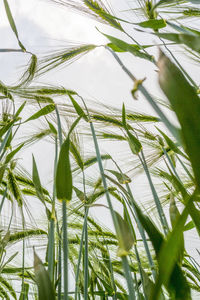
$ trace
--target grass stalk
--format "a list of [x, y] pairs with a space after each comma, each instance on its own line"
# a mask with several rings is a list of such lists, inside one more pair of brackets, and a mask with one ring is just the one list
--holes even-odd
[[136, 299], [133, 287], [133, 282], [131, 274], [130, 269], [128, 262], [128, 260], [126, 256], [122, 256], [122, 263], [125, 275], [125, 277], [126, 279], [129, 292], [129, 299], [132, 300]]
[[[23, 242], [22, 249], [22, 279], [21, 290], [22, 300], [25, 300], [25, 285], [24, 281], [25, 277], [25, 239], [23, 236], [23, 239], [22, 244]], [[25, 229], [25, 220], [23, 211], [23, 207], [21, 207], [22, 224], [23, 232]]]
[[[117, 230], [119, 225], [115, 214], [114, 211], [113, 206], [111, 201], [110, 196], [108, 189], [107, 183], [102, 162], [101, 156], [97, 139], [95, 131], [94, 126], [90, 118], [90, 115], [86, 105], [85, 102], [82, 97], [80, 97], [83, 102], [84, 105], [89, 119], [90, 127], [92, 135], [96, 153], [97, 159], [98, 164], [100, 172], [105, 193], [109, 208], [112, 218], [113, 222], [116, 232], [118, 232], [118, 230]], [[124, 270], [126, 275], [126, 279], [128, 280], [129, 298], [130, 300], [134, 300], [135, 299], [135, 295], [133, 285], [132, 277], [130, 272], [128, 272], [128, 270], [127, 263], [128, 265], [127, 258], [125, 257], [123, 257], [124, 262], [123, 263]]]
[[67, 224], [67, 208], [66, 201], [62, 201], [62, 213], [63, 235], [63, 270], [64, 288], [64, 295], [63, 299], [66, 300], [68, 300], [68, 241]]
[[83, 227], [81, 236], [79, 252], [77, 266], [75, 278], [75, 300], [77, 300], [78, 294], [78, 283], [80, 271], [80, 267], [82, 254], [83, 250], [83, 245], [85, 234], [85, 229], [87, 222], [87, 218], [89, 209], [87, 207], [86, 209], [84, 219]]
[[58, 222], [57, 225], [57, 232], [59, 241], [58, 242], [57, 257], [58, 255], [58, 266], [57, 279], [59, 280], [58, 283], [58, 300], [59, 300], [63, 299], [61, 298], [62, 286], [62, 241], [61, 234], [60, 232]]
[[160, 219], [165, 235], [167, 235], [169, 228], [166, 217], [165, 216], [163, 209], [161, 204], [157, 193], [152, 180], [147, 164], [145, 158], [143, 150], [141, 150], [141, 158], [139, 154], [139, 158], [142, 164], [146, 175], [150, 186], [151, 190], [156, 206]]
[[[87, 300], [88, 300], [88, 287], [89, 271], [88, 266], [89, 268], [88, 261], [88, 231], [87, 218], [89, 210], [86, 206], [85, 209], [85, 216], [86, 214], [85, 222], [84, 239], [84, 299]], [[84, 200], [85, 204], [87, 200], [86, 194], [85, 181], [85, 174], [83, 169], [83, 182], [84, 196]]]
[[179, 162], [185, 171], [186, 173], [193, 182], [194, 180], [194, 178], [188, 169], [183, 162], [179, 157], [177, 154], [176, 156]]
[[48, 253], [48, 269], [50, 278], [53, 284], [54, 280], [54, 274], [55, 264], [54, 266], [55, 260], [55, 200], [56, 192], [55, 177], [57, 165], [58, 148], [57, 141], [57, 136], [55, 139], [55, 156], [54, 161], [53, 188], [53, 189], [52, 208], [50, 224], [48, 240], [48, 246], [49, 244]]
[[132, 212], [137, 224], [138, 228], [139, 231], [144, 245], [145, 251], [147, 255], [148, 260], [152, 273], [154, 279], [155, 281], [156, 276], [155, 267], [150, 251], [147, 240], [145, 233], [145, 232], [137, 215], [137, 213], [133, 204], [135, 201], [132, 194], [131, 190], [128, 183], [126, 183], [126, 187], [129, 194], [129, 196], [131, 200], [131, 206], [133, 210], [133, 212]]

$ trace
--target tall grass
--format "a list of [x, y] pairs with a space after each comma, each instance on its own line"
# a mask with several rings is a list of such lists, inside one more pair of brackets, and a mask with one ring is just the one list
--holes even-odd
[[[7, 52], [24, 53], [31, 55], [31, 60], [18, 83], [13, 86], [8, 86], [3, 83], [4, 77], [0, 83], [0, 96], [2, 104], [0, 127], [0, 192], [1, 196], [0, 209], [1, 218], [0, 239], [0, 299], [37, 299], [41, 300], [58, 299], [92, 299], [143, 299], [147, 300], [166, 299], [195, 299], [195, 291], [198, 299], [200, 294], [200, 283], [199, 250], [193, 258], [186, 246], [186, 232], [194, 233], [200, 238], [200, 208], [199, 204], [200, 164], [199, 160], [200, 144], [200, 131], [199, 118], [200, 112], [199, 85], [177, 56], [173, 49], [179, 49], [190, 56], [190, 63], [200, 60], [199, 37], [200, 33], [197, 27], [200, 8], [197, 1], [135, 1], [127, 12], [127, 18], [120, 10], [116, 16], [107, 1], [84, 1], [50, 0], [55, 4], [74, 10], [114, 28], [117, 37], [98, 31], [107, 38], [107, 44], [99, 46], [105, 53], [109, 51], [112, 62], [118, 64], [132, 82], [131, 98], [140, 100], [141, 94], [156, 112], [154, 116], [127, 110], [125, 102], [121, 109], [90, 102], [75, 91], [66, 87], [51, 86], [47, 83], [42, 86], [36, 86], [35, 78], [72, 62], [98, 46], [92, 44], [60, 49], [44, 56], [27, 51], [19, 33], [8, 0], [3, 0], [9, 25], [18, 42], [19, 49], [0, 49], [1, 55]], [[54, 157], [47, 156], [48, 164], [51, 164], [50, 184], [44, 186], [45, 178], [40, 174], [46, 163], [39, 165], [33, 153], [32, 175], [27, 170], [31, 166], [22, 166], [23, 150], [35, 143], [40, 143], [44, 138], [53, 144]], [[136, 70], [132, 71], [123, 61], [124, 54], [130, 54], [140, 60], [146, 60], [158, 74], [157, 79], [166, 101], [158, 101], [151, 87], [146, 88], [145, 81], [137, 78]], [[102, 152], [102, 144], [113, 140], [113, 147], [119, 150], [122, 144], [125, 150], [123, 160], [116, 160], [115, 155]], [[141, 36], [152, 35], [154, 43], [147, 45], [139, 43], [135, 38], [132, 28], [140, 32]], [[142, 173], [144, 184], [137, 195], [134, 191], [134, 178]], [[30, 200], [43, 214], [43, 219], [39, 226], [38, 218], [31, 209]], [[113, 230], [104, 226], [104, 215], [110, 213]], [[149, 191], [148, 202], [140, 201], [144, 187]], [[150, 50], [159, 44], [159, 57], [153, 57]], [[93, 153], [87, 154], [84, 146], [87, 141]], [[24, 130], [29, 124], [31, 129], [28, 137], [24, 135]], [[176, 115], [176, 127], [171, 120], [171, 111]], [[102, 213], [97, 221], [93, 214], [94, 210]], [[188, 22], [189, 26], [185, 26], [185, 18], [195, 23]], [[40, 122], [41, 128], [35, 129]], [[21, 132], [20, 142], [17, 138]]]

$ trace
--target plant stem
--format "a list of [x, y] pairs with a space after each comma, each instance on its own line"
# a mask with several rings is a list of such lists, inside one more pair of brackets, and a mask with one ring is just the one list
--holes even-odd
[[160, 219], [165, 235], [167, 235], [169, 228], [164, 212], [162, 207], [158, 196], [153, 183], [145, 158], [143, 151], [142, 149], [141, 151], [141, 158], [138, 154], [140, 160], [142, 164], [148, 180], [156, 206]]
[[66, 201], [62, 201], [62, 211], [63, 221], [62, 219], [63, 227], [63, 268], [64, 276], [63, 274], [64, 282], [64, 295], [63, 299], [66, 300], [68, 300], [68, 243], [67, 226], [67, 210]]

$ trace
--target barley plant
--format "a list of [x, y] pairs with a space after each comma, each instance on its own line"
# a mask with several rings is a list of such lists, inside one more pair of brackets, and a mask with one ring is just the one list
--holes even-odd
[[[76, 300], [113, 299], [145, 300], [168, 299], [200, 299], [199, 235], [200, 231], [200, 113], [199, 82], [195, 79], [197, 74], [187, 67], [200, 64], [199, 0], [143, 0], [127, 1], [127, 11], [120, 9], [117, 1], [89, 0], [45, 0], [45, 4], [53, 9], [60, 6], [63, 11], [83, 14], [86, 23], [92, 17], [98, 33], [108, 42], [102, 45], [79, 43], [58, 49], [53, 47], [45, 54], [28, 49], [21, 38], [10, 0], [2, 0], [9, 25], [18, 43], [18, 49], [0, 48], [2, 58], [5, 53], [30, 57], [29, 62], [16, 83], [12, 85], [5, 84], [4, 78], [0, 78], [1, 117], [0, 124], [0, 240], [0, 299]], [[131, 82], [129, 93], [132, 98], [132, 108], [123, 98], [121, 108], [95, 101], [91, 101], [69, 86], [48, 83], [48, 75], [53, 71], [59, 72], [68, 68], [69, 64], [79, 59], [83, 60], [97, 48], [101, 49]], [[126, 63], [126, 56], [147, 65], [153, 70], [156, 82], [162, 92], [159, 98], [151, 85], [146, 84], [145, 75], [139, 79], [136, 70]], [[47, 161], [41, 164], [34, 152], [34, 144], [42, 148], [45, 140], [48, 145]], [[153, 112], [147, 113], [134, 111], [134, 104], [144, 98]], [[32, 156], [32, 167], [23, 164], [24, 152]], [[46, 180], [41, 172], [49, 164], [51, 171]], [[140, 183], [136, 193], [134, 184], [138, 177]], [[110, 227], [103, 221], [110, 215]], [[184, 66], [184, 60], [188, 60], [190, 65]], [[195, 235], [195, 244], [189, 241]], [[145, 43], [147, 35], [151, 43]], [[117, 156], [112, 149], [117, 149]], [[106, 81], [98, 84], [106, 85]]]

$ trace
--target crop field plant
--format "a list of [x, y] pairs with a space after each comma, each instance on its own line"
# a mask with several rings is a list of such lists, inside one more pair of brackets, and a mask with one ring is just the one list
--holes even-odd
[[[29, 51], [20, 36], [10, 0], [2, 0], [9, 25], [18, 43], [18, 49], [0, 48], [0, 55], [30, 55], [30, 60], [16, 85], [8, 85], [0, 78], [0, 99], [1, 103], [0, 128], [0, 299], [74, 300], [119, 299], [123, 300], [200, 299], [200, 262], [199, 258], [200, 212], [200, 90], [194, 74], [182, 64], [177, 53], [182, 51], [192, 65], [200, 63], [200, 38], [199, 23], [200, 9], [199, 0], [143, 0], [127, 1], [129, 9], [125, 12], [118, 8], [117, 1], [101, 0], [45, 0], [52, 10], [58, 6], [67, 11], [71, 10], [84, 16], [86, 22], [91, 18], [96, 21], [97, 31], [108, 41], [103, 45], [85, 44], [50, 50], [46, 55]], [[69, 65], [79, 58], [83, 59], [98, 47], [109, 54], [110, 58], [133, 83], [129, 91], [132, 98], [133, 108], [128, 108], [124, 98], [120, 109], [107, 105], [91, 102], [78, 92], [67, 86], [46, 83], [38, 84], [41, 75], [67, 69]], [[155, 89], [145, 83], [145, 76], [139, 79], [130, 65], [124, 63], [125, 55], [142, 62], [148, 61], [156, 75], [156, 80], [162, 92], [162, 100], [155, 97]], [[41, 166], [31, 148], [34, 143], [40, 144], [47, 139], [53, 148], [54, 158], [49, 160], [53, 170], [49, 176], [50, 183], [45, 186], [40, 170], [46, 166]], [[148, 204], [141, 203], [134, 191], [133, 182], [138, 175], [145, 179], [149, 187]], [[153, 108], [154, 114], [139, 113], [134, 111], [134, 100], [140, 101], [141, 97]], [[125, 152], [118, 161], [111, 152], [102, 151], [103, 142], [111, 142], [117, 150], [123, 144]], [[92, 212], [103, 209], [110, 214], [113, 230], [102, 224]], [[186, 236], [196, 235], [196, 255], [192, 255], [186, 247]], [[22, 165], [23, 151], [30, 148], [32, 155], [32, 167]], [[149, 35], [154, 44], [137, 42], [138, 33], [142, 38]], [[114, 35], [110, 35], [100, 28], [99, 22], [113, 29]], [[37, 223], [37, 206], [45, 217]], [[26, 137], [23, 133], [30, 123], [32, 129]], [[90, 145], [90, 153], [82, 150], [85, 143]], [[36, 213], [29, 205], [35, 203]], [[152, 49], [158, 54], [153, 57]], [[106, 81], [98, 84], [106, 85]]]

